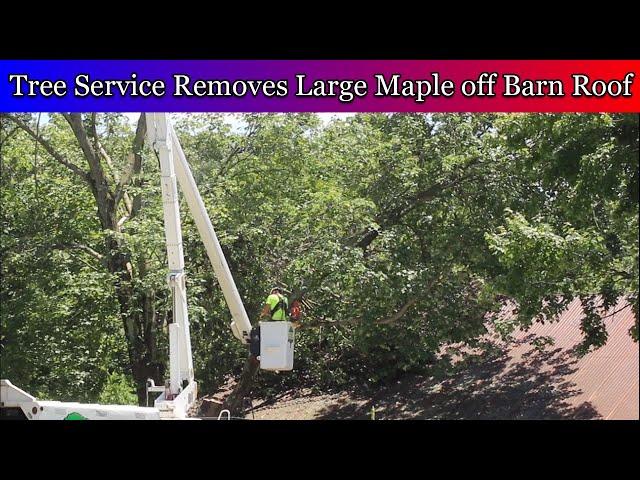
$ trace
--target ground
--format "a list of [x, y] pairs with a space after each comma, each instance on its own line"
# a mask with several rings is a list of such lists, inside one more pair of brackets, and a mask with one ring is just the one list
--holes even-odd
[[[605, 318], [609, 338], [604, 346], [583, 356], [578, 355], [577, 348], [582, 339], [580, 328], [581, 304], [577, 298], [556, 322], [537, 322], [526, 330], [515, 331], [506, 341], [495, 334], [485, 336], [476, 348], [448, 346], [439, 353], [438, 360], [421, 374], [407, 374], [394, 381], [375, 386], [353, 385], [340, 391], [316, 393], [309, 388], [286, 392], [269, 399], [253, 399], [253, 410], [247, 405], [245, 418], [306, 420], [317, 419], [371, 419], [375, 413], [375, 419], [506, 419], [638, 419], [639, 389], [639, 358], [638, 345], [627, 333], [636, 320], [632, 310], [625, 307], [622, 299]], [[202, 400], [197, 408], [199, 416], [206, 416], [208, 402], [214, 402], [216, 395]], [[230, 382], [220, 390], [218, 397], [223, 398], [234, 386]], [[510, 312], [502, 312], [505, 319]]]
[[599, 414], [588, 401], [577, 405], [571, 400], [580, 392], [564, 377], [572, 372], [576, 361], [571, 353], [548, 345], [545, 349], [532, 349], [521, 361], [514, 363], [507, 349], [498, 348], [468, 357], [455, 368], [436, 376], [422, 375], [406, 375], [392, 383], [367, 389], [360, 387], [328, 394], [314, 394], [308, 389], [287, 393], [269, 401], [253, 400], [254, 409], [246, 414], [246, 418], [307, 420], [316, 419], [371, 419], [375, 412], [375, 419], [589, 419], [601, 418]]

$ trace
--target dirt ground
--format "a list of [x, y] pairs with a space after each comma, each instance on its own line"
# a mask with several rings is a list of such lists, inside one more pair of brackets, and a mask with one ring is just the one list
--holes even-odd
[[423, 374], [406, 374], [395, 381], [378, 386], [352, 385], [342, 391], [315, 393], [308, 389], [285, 392], [274, 398], [251, 401], [254, 409], [246, 408], [245, 418], [284, 420], [347, 419], [354, 420], [419, 419], [423, 420], [502, 419], [638, 419], [638, 345], [627, 335], [636, 318], [629, 311], [607, 318], [608, 342], [602, 348], [581, 357], [575, 349], [582, 338], [580, 331], [580, 304], [577, 300], [558, 322], [537, 323], [527, 330], [515, 332], [507, 342], [495, 335], [488, 334], [473, 348], [462, 345], [450, 345], [442, 349]]
[[[352, 399], [346, 391], [340, 394], [312, 394], [309, 390], [305, 390], [297, 395], [290, 393], [287, 397], [279, 399], [275, 403], [257, 408], [247, 414], [245, 418], [260, 420], [280, 420], [284, 419], [293, 420], [309, 420], [322, 418], [326, 411], [335, 406], [356, 403], [354, 404], [360, 405], [366, 402]], [[260, 401], [254, 401], [254, 405], [259, 405]]]
[[[253, 411], [248, 411], [245, 418], [270, 420], [371, 419], [375, 412], [375, 420], [396, 419], [445, 419], [450, 420], [473, 419], [589, 419], [600, 418], [599, 414], [588, 401], [577, 405], [572, 400], [579, 391], [565, 377], [575, 361], [567, 352], [552, 347], [539, 351], [531, 351], [526, 358], [514, 364], [506, 351], [500, 350], [468, 358], [455, 369], [435, 376], [406, 375], [396, 382], [368, 390], [357, 386], [350, 390], [329, 394], [313, 394], [308, 390], [292, 392], [268, 402], [253, 400]], [[546, 364], [550, 368], [540, 368]]]

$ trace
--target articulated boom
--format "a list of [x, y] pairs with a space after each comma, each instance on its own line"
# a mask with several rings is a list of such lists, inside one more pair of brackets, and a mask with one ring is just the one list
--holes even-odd
[[231, 328], [235, 336], [245, 343], [249, 342], [251, 325], [220, 245], [179, 141], [165, 113], [151, 113], [146, 115], [147, 123], [147, 143], [157, 152], [160, 162], [165, 230], [169, 270], [169, 284], [173, 294], [173, 322], [169, 325], [170, 343], [170, 393], [172, 398], [166, 398], [165, 392], [154, 402], [160, 411], [177, 408], [180, 412], [184, 409], [185, 413], [195, 400], [196, 385], [194, 381], [188, 318], [181, 228], [177, 186], [179, 183], [196, 225], [233, 318]]
[[155, 403], [160, 412], [170, 416], [183, 417], [191, 404], [195, 401], [197, 394], [197, 385], [194, 380], [186, 291], [183, 249], [177, 186], [174, 164], [174, 144], [168, 124], [164, 115], [147, 115], [147, 134], [148, 142], [158, 155], [160, 163], [162, 196], [167, 254], [169, 270], [168, 281], [172, 294], [172, 304], [173, 319], [169, 326], [170, 354], [170, 379], [168, 387], [158, 398]]

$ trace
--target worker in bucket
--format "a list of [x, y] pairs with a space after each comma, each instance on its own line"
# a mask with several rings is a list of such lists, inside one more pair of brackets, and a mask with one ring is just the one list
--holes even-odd
[[267, 298], [261, 314], [261, 319], [266, 317], [270, 320], [275, 321], [283, 321], [287, 319], [288, 309], [288, 299], [284, 296], [281, 288], [276, 286], [271, 290], [270, 294]]
[[[299, 299], [294, 299], [289, 309], [289, 299], [285, 296], [282, 288], [276, 286], [271, 289], [270, 295], [267, 298], [260, 314], [260, 319], [267, 319], [267, 321], [283, 321], [290, 320], [294, 328], [300, 327], [301, 307]], [[250, 352], [256, 362], [260, 353], [260, 327], [257, 325], [252, 328], [250, 336]]]
[[[281, 288], [276, 286], [277, 287], [272, 288], [270, 294], [267, 298], [260, 314], [260, 320], [266, 319], [269, 321], [284, 321], [287, 319], [288, 299], [285, 297]], [[259, 324], [253, 327], [250, 335], [251, 339], [250, 346], [250, 351], [254, 358], [260, 354], [260, 329]]]
[[299, 299], [294, 299], [289, 306], [289, 300], [284, 294], [282, 289], [276, 286], [271, 290], [270, 294], [267, 298], [261, 314], [261, 319], [269, 316], [269, 320], [276, 321], [282, 321], [289, 320], [296, 329], [298, 327], [301, 315], [301, 305]]

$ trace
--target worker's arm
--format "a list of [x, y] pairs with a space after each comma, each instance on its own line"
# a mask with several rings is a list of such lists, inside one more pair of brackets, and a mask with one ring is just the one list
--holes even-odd
[[260, 318], [268, 317], [270, 320], [271, 316], [271, 312], [276, 306], [280, 300], [278, 296], [274, 294], [270, 294], [267, 298], [264, 306], [260, 314]]

